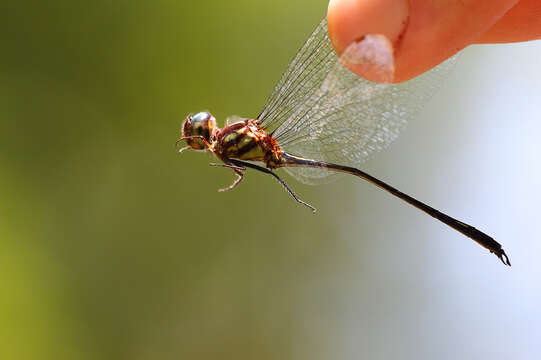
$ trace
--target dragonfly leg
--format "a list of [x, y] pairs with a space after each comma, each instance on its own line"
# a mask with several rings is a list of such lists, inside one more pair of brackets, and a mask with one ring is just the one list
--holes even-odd
[[184, 147], [178, 150], [178, 152], [179, 154], [187, 150], [193, 149], [192, 148], [191, 146], [187, 146], [185, 147]]
[[176, 147], [178, 147], [178, 144], [183, 141], [197, 139], [202, 140], [207, 147], [207, 148], [211, 149], [211, 145], [208, 142], [203, 136], [198, 135], [196, 136], [188, 136], [182, 137], [177, 140], [175, 144]]
[[236, 173], [237, 177], [233, 183], [229, 186], [225, 188], [219, 189], [218, 192], [223, 192], [228, 191], [233, 189], [243, 180], [244, 176], [245, 168], [241, 166], [237, 166], [229, 164], [223, 164], [211, 163], [210, 165], [212, 166], [223, 167], [231, 169]]
[[297, 202], [307, 207], [313, 211], [311, 212], [316, 212], [317, 209], [300, 199], [293, 190], [289, 187], [285, 181], [280, 178], [277, 174], [272, 171], [268, 169], [254, 164], [241, 161], [232, 159], [230, 160], [233, 164], [247, 168], [251, 168], [273, 176], [285, 189], [294, 199]]
[[234, 170], [245, 171], [246, 169], [245, 167], [232, 165], [230, 164], [212, 163], [209, 164], [210, 166], [221, 167], [229, 168]]

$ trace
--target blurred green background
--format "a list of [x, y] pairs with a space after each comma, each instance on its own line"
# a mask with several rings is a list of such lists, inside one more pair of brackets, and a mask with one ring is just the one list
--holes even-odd
[[255, 116], [292, 56], [325, 13], [327, 1], [105, 1], [79, 2], [58, 0], [6, 2], [0, 7], [1, 31], [0, 140], [0, 359], [435, 359], [538, 359], [541, 355], [539, 234], [541, 99], [540, 43], [468, 48], [449, 83], [395, 144], [366, 165], [366, 170], [420, 199], [494, 235], [506, 248], [514, 267], [508, 270], [478, 245], [368, 184], [346, 178], [329, 186], [309, 187], [285, 177], [300, 195], [320, 209], [316, 215], [295, 204], [274, 180], [251, 171], [240, 188], [220, 195], [215, 191], [233, 181], [229, 171], [209, 167], [210, 156], [188, 152], [179, 157], [173, 146], [186, 113], [209, 109], [222, 125], [227, 115]]

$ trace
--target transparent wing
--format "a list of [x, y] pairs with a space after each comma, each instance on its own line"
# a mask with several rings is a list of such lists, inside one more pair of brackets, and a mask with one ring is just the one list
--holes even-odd
[[[358, 77], [341, 65], [340, 59], [336, 56], [327, 34], [327, 24], [324, 18], [291, 63], [272, 93], [258, 118], [263, 127], [271, 132], [284, 151], [297, 156], [357, 167], [373, 153], [384, 148], [397, 137], [402, 126], [419, 112], [422, 107], [441, 85], [456, 61], [454, 57], [428, 72], [407, 82], [398, 84], [381, 84], [368, 81]], [[335, 173], [324, 170], [305, 168], [284, 168], [294, 177], [307, 184], [317, 184], [331, 180], [336, 177]], [[347, 52], [341, 56], [348, 56]]]
[[283, 123], [301, 105], [310, 99], [318, 89], [326, 76], [337, 62], [337, 58], [331, 45], [328, 37], [327, 24], [326, 19], [323, 19], [302, 47], [297, 53], [295, 57], [289, 64], [287, 70], [283, 73], [281, 78], [274, 88], [258, 118], [261, 124], [267, 131], [271, 132]]

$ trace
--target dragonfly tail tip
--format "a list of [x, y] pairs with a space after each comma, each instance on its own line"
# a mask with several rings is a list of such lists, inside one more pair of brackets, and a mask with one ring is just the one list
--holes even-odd
[[503, 249], [502, 249], [495, 255], [497, 255], [500, 260], [501, 260], [504, 265], [511, 266], [510, 260], [509, 259], [507, 255]]

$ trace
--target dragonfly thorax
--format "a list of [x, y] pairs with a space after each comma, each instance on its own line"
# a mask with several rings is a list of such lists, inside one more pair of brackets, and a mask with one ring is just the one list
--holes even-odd
[[212, 143], [218, 130], [219, 130], [216, 124], [216, 119], [207, 111], [196, 113], [195, 115], [191, 114], [185, 120], [182, 127], [182, 136], [187, 138], [187, 144], [192, 148], [196, 150], [204, 150], [208, 148], [207, 144]]
[[230, 125], [229, 125], [220, 130], [217, 134], [215, 145], [215, 154], [223, 159], [233, 159], [265, 162], [268, 167], [272, 167], [280, 161], [281, 150], [275, 140], [265, 130], [261, 128], [256, 120], [247, 119]]

